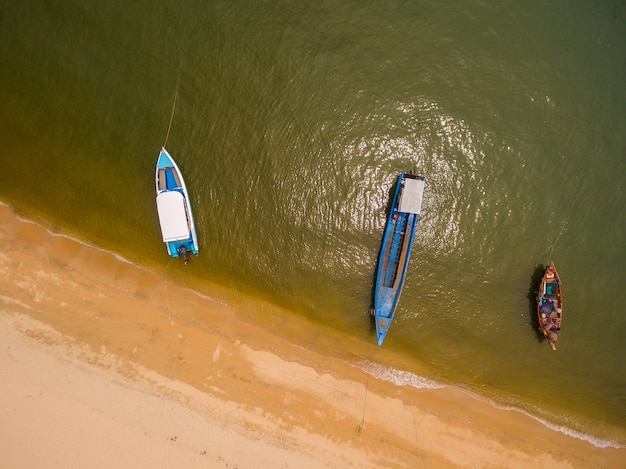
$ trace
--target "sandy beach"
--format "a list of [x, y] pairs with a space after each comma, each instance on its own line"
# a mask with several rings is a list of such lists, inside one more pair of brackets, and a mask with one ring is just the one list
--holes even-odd
[[246, 309], [256, 307], [254, 302], [230, 304], [228, 298], [212, 298], [181, 287], [159, 274], [147, 271], [105, 252], [18, 218], [9, 207], [0, 204], [0, 440], [0, 466], [6, 468], [129, 467], [292, 468], [351, 467], [357, 468], [482, 467], [617, 468], [626, 466], [626, 448], [601, 448], [554, 430], [517, 411], [499, 409], [450, 386], [434, 389], [418, 389], [380, 380], [340, 359], [314, 352], [267, 327], [246, 321]]

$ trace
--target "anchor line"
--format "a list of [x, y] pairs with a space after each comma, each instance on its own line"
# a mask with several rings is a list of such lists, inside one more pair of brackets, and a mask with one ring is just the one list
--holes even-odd
[[172, 265], [174, 259], [170, 257], [170, 259], [166, 265], [164, 273], [164, 276], [166, 280], [165, 289], [164, 287], [165, 293], [165, 301], [167, 310], [171, 317], [172, 311], [170, 306], [169, 295], [169, 290], [168, 288], [170, 281], [168, 278], [168, 272], [170, 265]]
[[172, 125], [175, 110], [176, 106], [179, 83], [180, 74], [182, 63], [182, 57], [181, 59], [177, 74], [177, 78], [174, 99], [171, 114], [168, 127], [166, 137], [163, 145], [164, 149], [166, 147], [170, 132]]
[[369, 382], [369, 378], [370, 376], [368, 374], [365, 387], [365, 394], [364, 398], [363, 407], [362, 419], [360, 423], [356, 426], [356, 430], [357, 434], [360, 434], [364, 428], [365, 420], [366, 405], [367, 397]]

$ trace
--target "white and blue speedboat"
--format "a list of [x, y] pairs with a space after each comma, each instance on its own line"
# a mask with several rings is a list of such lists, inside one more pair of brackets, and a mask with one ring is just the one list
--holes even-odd
[[166, 244], [169, 255], [175, 258], [182, 255], [186, 265], [188, 261], [187, 252], [198, 254], [198, 244], [192, 211], [186, 186], [180, 170], [166, 149], [162, 147], [156, 166], [156, 202], [163, 240]]
[[387, 220], [378, 261], [374, 294], [374, 307], [373, 314], [375, 323], [378, 345], [382, 345], [392, 321], [397, 304], [400, 297], [412, 248], [416, 225], [419, 219], [426, 177], [402, 173], [398, 177], [392, 205]]

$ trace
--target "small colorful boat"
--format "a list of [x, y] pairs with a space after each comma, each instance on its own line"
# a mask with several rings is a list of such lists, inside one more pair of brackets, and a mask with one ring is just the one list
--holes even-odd
[[166, 244], [169, 255], [175, 258], [181, 255], [184, 259], [186, 265], [188, 261], [187, 252], [198, 254], [198, 244], [192, 211], [186, 186], [180, 170], [165, 148], [162, 148], [156, 166], [156, 202], [163, 240]]
[[540, 282], [537, 294], [537, 310], [539, 329], [544, 335], [551, 346], [552, 350], [556, 350], [556, 344], [560, 330], [562, 318], [562, 309], [563, 305], [561, 285], [560, 279], [555, 267], [552, 265], [548, 265]]
[[400, 297], [411, 252], [416, 225], [419, 219], [426, 177], [401, 173], [398, 178], [391, 209], [387, 219], [378, 261], [374, 294], [374, 308], [373, 313], [376, 329], [378, 345], [382, 345], [393, 318], [398, 301]]

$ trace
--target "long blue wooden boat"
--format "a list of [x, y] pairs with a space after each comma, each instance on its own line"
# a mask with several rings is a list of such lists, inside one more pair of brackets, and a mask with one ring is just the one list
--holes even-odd
[[419, 219], [426, 178], [423, 176], [401, 173], [398, 178], [391, 209], [387, 220], [378, 261], [374, 294], [374, 316], [378, 345], [382, 345], [392, 321], [397, 304], [400, 297], [412, 248], [416, 225]]
[[545, 270], [539, 285], [536, 301], [539, 329], [547, 339], [552, 350], [556, 350], [556, 345], [561, 326], [563, 302], [561, 284], [560, 278], [554, 265], [549, 265]]
[[187, 252], [198, 254], [198, 244], [193, 216], [187, 189], [181, 173], [175, 162], [166, 149], [162, 148], [160, 152], [156, 166], [156, 198], [157, 208], [163, 240], [166, 245], [169, 255], [175, 258], [182, 256], [186, 265], [188, 261]]

